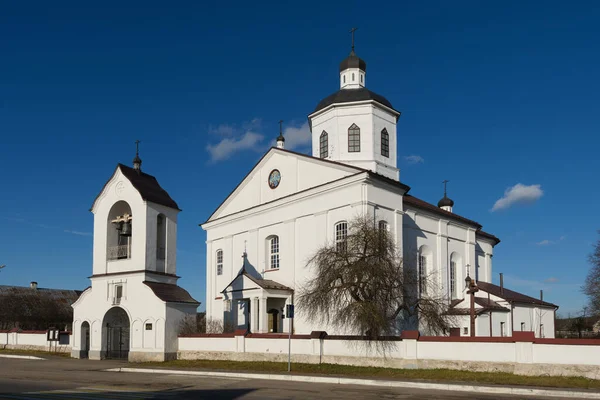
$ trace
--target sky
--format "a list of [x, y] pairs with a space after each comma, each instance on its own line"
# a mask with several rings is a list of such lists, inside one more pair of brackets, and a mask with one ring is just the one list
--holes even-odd
[[286, 147], [304, 153], [311, 152], [307, 117], [321, 99], [338, 90], [338, 63], [350, 53], [350, 28], [356, 27], [356, 53], [367, 62], [367, 88], [385, 96], [402, 115], [398, 123], [398, 159], [401, 181], [411, 186], [410, 194], [436, 204], [441, 197], [445, 178], [456, 213], [477, 221], [502, 240], [493, 253], [494, 283], [503, 271], [506, 287], [537, 297], [543, 288], [546, 300], [560, 305], [559, 315], [576, 314], [587, 301], [580, 289], [589, 268], [587, 257], [599, 237], [600, 215], [594, 207], [600, 196], [599, 123], [600, 5], [596, 2], [492, 2], [470, 1], [388, 2], [170, 2], [142, 1], [114, 2], [3, 2], [0, 19], [0, 264], [8, 265], [0, 273], [0, 284], [23, 286], [38, 280], [40, 287], [82, 289], [88, 286], [92, 268], [92, 202], [119, 163], [131, 164], [138, 138], [144, 171], [155, 176], [182, 208], [178, 221], [177, 270], [180, 284], [201, 302], [205, 303], [205, 233], [200, 226], [276, 140], [279, 120], [284, 120]]

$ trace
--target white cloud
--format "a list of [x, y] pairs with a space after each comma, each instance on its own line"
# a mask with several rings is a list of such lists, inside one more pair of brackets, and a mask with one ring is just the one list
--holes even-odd
[[208, 144], [206, 148], [210, 155], [210, 161], [213, 162], [221, 161], [229, 158], [236, 152], [244, 150], [258, 150], [264, 138], [264, 135], [251, 131], [247, 131], [240, 138], [232, 138], [228, 137], [215, 144]]
[[90, 236], [93, 234], [90, 232], [86, 232], [71, 230], [64, 230], [65, 233], [69, 233], [80, 236]]
[[209, 133], [214, 134], [221, 136], [232, 136], [234, 133], [234, 127], [231, 125], [226, 124], [222, 124], [215, 127], [210, 127], [209, 129]]
[[410, 156], [405, 156], [403, 157], [405, 161], [409, 164], [415, 164], [424, 163], [424, 159], [421, 156], [417, 155], [408, 155]]
[[545, 246], [557, 244], [559, 242], [565, 239], [567, 237], [563, 235], [557, 240], [550, 240], [546, 239], [536, 243], [536, 245], [541, 246]]
[[285, 140], [285, 148], [290, 150], [307, 145], [311, 143], [312, 137], [308, 122], [304, 122], [300, 127], [289, 126], [285, 128], [283, 133]]
[[514, 186], [506, 189], [503, 197], [497, 200], [491, 210], [492, 212], [508, 208], [515, 204], [521, 204], [532, 203], [538, 200], [543, 194], [540, 184], [530, 185], [524, 185], [519, 183]]

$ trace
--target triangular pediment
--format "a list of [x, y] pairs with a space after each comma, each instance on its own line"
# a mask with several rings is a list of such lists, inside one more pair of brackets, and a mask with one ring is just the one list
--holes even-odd
[[[226, 199], [209, 218], [208, 222], [267, 203], [331, 182], [366, 171], [360, 168], [324, 159], [317, 158], [303, 154], [276, 148], [271, 148], [260, 160]], [[269, 179], [277, 173], [280, 177], [279, 181]]]

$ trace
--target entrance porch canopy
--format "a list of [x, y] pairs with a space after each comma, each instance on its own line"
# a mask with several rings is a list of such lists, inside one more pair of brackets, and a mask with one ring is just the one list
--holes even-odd
[[[282, 327], [274, 330], [278, 331], [283, 328], [286, 332], [290, 329], [289, 325], [284, 326], [282, 318], [283, 310], [286, 304], [292, 304], [293, 289], [286, 286], [275, 281], [266, 279], [260, 279], [243, 270], [242, 270], [226, 288], [221, 292], [225, 303], [224, 310], [231, 316], [235, 315], [234, 311], [234, 307], [241, 303], [246, 305], [244, 315], [236, 318], [237, 322], [236, 325], [238, 329], [246, 326], [251, 332], [258, 333], [270, 333], [273, 327]], [[273, 310], [277, 310], [276, 316], [271, 315], [271, 319], [277, 318], [277, 322], [269, 321], [269, 313], [273, 314]], [[241, 318], [245, 319], [247, 323], [242, 323]]]

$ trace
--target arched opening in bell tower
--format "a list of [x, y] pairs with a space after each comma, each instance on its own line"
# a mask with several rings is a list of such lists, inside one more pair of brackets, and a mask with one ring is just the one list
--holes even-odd
[[107, 261], [111, 261], [131, 258], [132, 233], [133, 219], [131, 208], [127, 202], [123, 201], [118, 201], [112, 206], [107, 219]]

